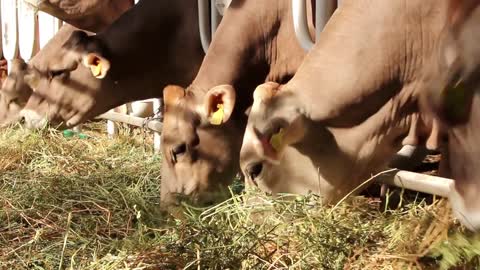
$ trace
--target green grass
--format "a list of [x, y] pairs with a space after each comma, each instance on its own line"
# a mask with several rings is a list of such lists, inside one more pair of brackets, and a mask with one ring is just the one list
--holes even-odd
[[230, 199], [209, 208], [197, 208], [184, 204], [174, 216], [159, 211], [160, 177], [160, 156], [152, 153], [148, 137], [144, 140], [141, 132], [125, 130], [115, 139], [108, 139], [97, 124], [89, 124], [85, 129], [89, 139], [65, 138], [60, 132], [50, 129], [30, 132], [19, 127], [1, 130], [0, 138], [0, 269], [330, 269], [449, 269], [457, 265], [470, 269], [479, 264], [480, 237], [466, 231], [452, 219], [447, 202], [442, 200], [406, 199], [401, 206], [386, 211], [378, 198], [353, 197], [334, 208], [322, 205], [316, 196], [283, 196], [272, 198], [255, 191], [233, 192]]

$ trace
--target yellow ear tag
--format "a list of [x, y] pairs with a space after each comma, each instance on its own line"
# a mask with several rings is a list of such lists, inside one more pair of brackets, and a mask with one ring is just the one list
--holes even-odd
[[219, 125], [222, 123], [224, 115], [224, 111], [223, 104], [217, 104], [217, 106], [218, 110], [213, 113], [210, 119], [210, 123], [213, 125]]
[[92, 74], [96, 77], [100, 76], [102, 68], [102, 64], [101, 61], [99, 61], [94, 65], [90, 66], [92, 73]]
[[280, 151], [279, 150], [283, 142], [284, 131], [283, 129], [279, 129], [281, 130], [277, 133], [272, 135], [270, 140], [270, 144], [276, 151]]

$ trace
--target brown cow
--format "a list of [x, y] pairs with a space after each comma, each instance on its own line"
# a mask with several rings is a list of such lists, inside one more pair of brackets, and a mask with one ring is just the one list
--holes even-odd
[[[239, 170], [238, 159], [243, 132], [246, 122], [244, 112], [251, 103], [251, 92], [254, 86], [267, 80], [285, 82], [292, 76], [303, 59], [305, 53], [296, 40], [292, 20], [291, 0], [233, 0], [216, 32], [197, 76], [191, 85], [185, 90], [178, 87], [169, 87], [164, 90], [165, 111], [162, 138], [163, 161], [162, 174], [162, 200], [166, 203], [174, 202], [177, 194], [186, 195], [199, 203], [212, 200], [211, 194], [226, 186]], [[223, 105], [228, 110], [217, 109]], [[309, 30], [313, 33], [312, 23]]]
[[22, 0], [31, 4], [40, 10], [50, 14], [78, 28], [93, 32], [99, 32], [108, 26], [133, 5], [133, 0]]
[[[21, 59], [13, 60], [11, 71], [2, 86], [0, 93], [0, 127], [2, 127], [18, 121], [25, 117], [27, 127], [41, 127], [46, 123], [45, 118], [37, 113], [40, 109], [35, 110], [24, 109], [28, 102], [30, 108], [35, 104], [40, 105], [45, 112], [48, 110], [48, 104], [45, 102], [41, 102], [41, 97], [34, 93], [25, 80], [25, 75], [28, 75], [31, 70], [27, 64]], [[72, 33], [78, 29], [65, 23], [51, 40], [30, 60], [29, 65], [43, 69], [52, 65], [57, 61], [58, 52], [61, 46], [68, 38]]]
[[[418, 111], [418, 96], [420, 89], [423, 63], [429, 56], [439, 36], [446, 1], [430, 0], [390, 0], [346, 0], [334, 14], [321, 34], [320, 39], [306, 58], [295, 75], [287, 84], [281, 85], [271, 82], [260, 85], [254, 92], [254, 102], [250, 112], [241, 152], [241, 168], [248, 179], [260, 185], [288, 181], [295, 185], [295, 180], [291, 177], [299, 170], [292, 164], [289, 171], [281, 166], [287, 160], [295, 162], [293, 158], [286, 156], [292, 147], [309, 159], [318, 172], [307, 181], [319, 185], [318, 191], [328, 203], [337, 201], [373, 174], [385, 168], [389, 160], [403, 144], [425, 145], [432, 150], [438, 147], [438, 131], [430, 120], [421, 117]], [[278, 169], [283, 173], [272, 173]]]
[[[293, 25], [290, 1], [255, 1], [233, 1], [215, 35], [210, 48], [195, 80], [186, 90], [176, 87], [170, 87], [164, 90], [165, 107], [162, 148], [163, 154], [162, 201], [173, 202], [174, 194], [187, 195], [199, 202], [215, 200], [212, 194], [225, 187], [239, 170], [238, 165], [239, 148], [242, 138], [241, 134], [245, 124], [244, 112], [251, 103], [251, 92], [255, 84], [268, 80], [274, 80], [278, 82], [287, 81], [294, 73], [305, 55], [296, 40]], [[275, 182], [275, 189], [297, 193], [305, 193], [311, 190], [325, 189], [316, 182], [310, 181], [312, 175], [316, 175], [317, 169], [303, 156], [292, 148], [292, 153], [282, 166], [282, 170], [288, 170], [295, 161], [303, 160], [302, 171], [295, 174], [296, 186], [289, 185], [292, 181]], [[393, 166], [409, 167], [416, 162], [407, 154], [411, 159], [401, 158], [395, 160]], [[309, 29], [312, 35], [313, 27], [310, 20]], [[312, 4], [308, 3], [309, 19]], [[413, 151], [413, 156], [423, 151]], [[217, 126], [222, 123], [226, 125]]]
[[448, 144], [443, 156], [441, 173], [454, 179], [455, 185], [450, 200], [456, 216], [469, 228], [478, 230], [480, 226], [480, 74], [480, 1], [474, 0], [449, 0], [450, 4], [445, 22], [445, 27], [440, 41], [436, 47], [431, 59], [426, 65], [425, 80], [426, 91], [422, 93], [422, 107], [434, 115], [442, 124], [448, 135]]
[[[45, 114], [49, 111], [53, 112], [56, 110], [49, 110], [50, 105], [37, 94], [32, 94], [32, 90], [26, 83], [23, 76], [30, 73], [30, 68], [20, 60], [15, 60], [11, 75], [6, 79], [8, 83], [2, 84], [2, 88], [0, 92], [0, 126], [5, 126], [20, 119], [25, 118], [27, 127], [42, 127], [46, 122]], [[95, 6], [91, 6], [97, 1], [83, 0], [74, 2], [64, 1], [57, 1], [53, 4], [49, 2], [44, 1], [39, 4], [42, 9], [46, 5], [50, 5], [49, 11], [57, 15], [64, 15], [60, 16], [76, 26], [96, 30], [102, 30], [109, 25], [130, 7], [133, 5], [133, 1], [115, 1]], [[61, 47], [74, 31], [79, 29], [71, 25], [64, 24], [55, 36], [29, 61], [29, 65], [40, 70], [47, 70], [51, 67], [56, 65], [60, 56]], [[65, 14], [73, 18], [82, 18], [79, 20], [69, 20]], [[22, 110], [27, 104], [30, 109]]]
[[[74, 32], [61, 48], [57, 50], [51, 63], [34, 68], [30, 66], [28, 74], [28, 82], [38, 96], [44, 99], [29, 103], [24, 107], [31, 115], [48, 116], [48, 120], [61, 120], [66, 122], [68, 126], [74, 126], [122, 104], [132, 101], [161, 96], [162, 90], [168, 83], [187, 85], [194, 77], [199, 68], [204, 55], [200, 40], [198, 28], [198, 12], [197, 5], [188, 0], [173, 1], [142, 0], [123, 15], [104, 31], [94, 36], [78, 31]], [[42, 123], [35, 119], [34, 123]]]

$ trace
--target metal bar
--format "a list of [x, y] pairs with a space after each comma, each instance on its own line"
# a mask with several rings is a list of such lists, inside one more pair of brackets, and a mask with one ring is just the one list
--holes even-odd
[[213, 39], [215, 33], [218, 26], [219, 25], [222, 18], [216, 6], [215, 0], [210, 0], [210, 7], [211, 25], [211, 39]]
[[[308, 28], [306, 0], [292, 0], [292, 10], [295, 33], [298, 40], [302, 47], [308, 52], [313, 46], [315, 42], [311, 36]], [[335, 10], [336, 6], [336, 0], [316, 0], [315, 9], [315, 36], [317, 41], [324, 27]]]
[[211, 40], [210, 24], [209, 19], [210, 18], [209, 13], [209, 4], [208, 0], [198, 0], [199, 24], [200, 37], [203, 50], [206, 53], [210, 44]]
[[[98, 119], [104, 119], [116, 122], [122, 122], [131, 125], [139, 127], [143, 127], [145, 123], [145, 118], [137, 117], [123, 114], [114, 112], [107, 112], [103, 114], [96, 117]], [[150, 120], [152, 121], [147, 121], [146, 126], [148, 128], [152, 130], [153, 131], [161, 133], [163, 124], [159, 121], [155, 120]]]
[[375, 181], [386, 184], [415, 191], [427, 193], [444, 197], [448, 197], [450, 193], [454, 186], [454, 180], [446, 178], [428, 175], [406, 171], [400, 170], [396, 170], [380, 175], [375, 179]]
[[[161, 151], [161, 136], [160, 132], [154, 132], [153, 137], [154, 150], [157, 154], [158, 153]], [[155, 115], [158, 112], [162, 112], [162, 103], [160, 99], [157, 99], [153, 101], [153, 111]]]
[[308, 26], [306, 8], [306, 0], [292, 0], [292, 9], [293, 19], [295, 34], [302, 48], [308, 51], [312, 48], [314, 44], [314, 40], [312, 39], [308, 30]]

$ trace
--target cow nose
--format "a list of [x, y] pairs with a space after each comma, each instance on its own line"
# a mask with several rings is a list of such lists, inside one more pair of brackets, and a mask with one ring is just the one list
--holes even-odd
[[263, 168], [263, 164], [260, 162], [254, 162], [256, 163], [249, 164], [246, 169], [246, 173], [251, 180], [253, 180], [257, 178], [261, 173]]

